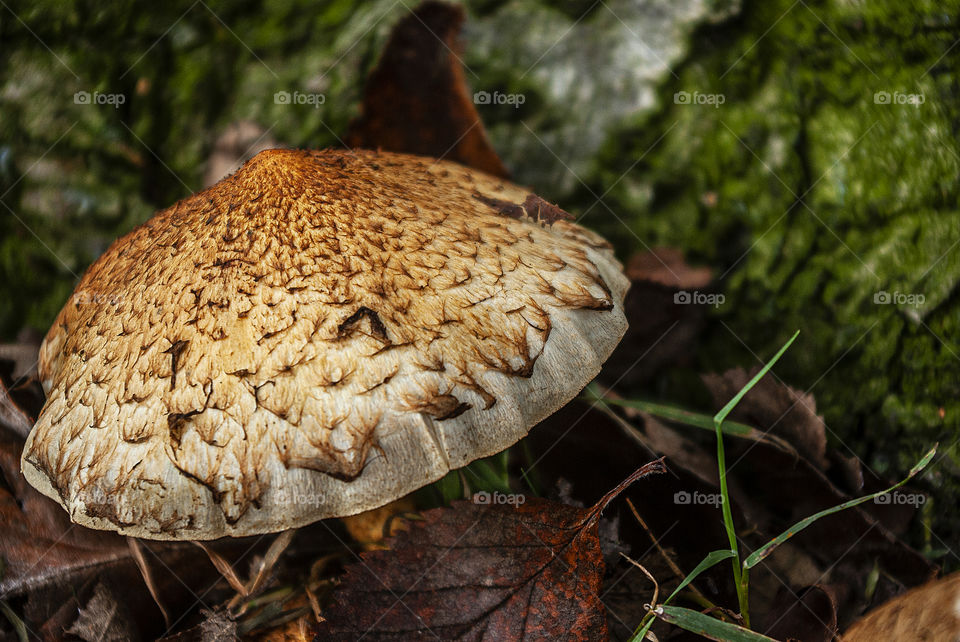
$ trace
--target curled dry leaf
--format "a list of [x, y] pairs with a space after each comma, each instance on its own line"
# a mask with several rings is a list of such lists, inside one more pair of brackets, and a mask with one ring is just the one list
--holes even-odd
[[77, 619], [67, 631], [71, 635], [87, 642], [131, 642], [139, 638], [136, 627], [125, 601], [115, 591], [102, 582], [98, 582], [89, 601], [79, 609]]
[[42, 392], [34, 379], [26, 380], [17, 376], [14, 363], [0, 357], [0, 424], [14, 433], [21, 438], [25, 438], [32, 426], [31, 410], [37, 408], [42, 405]]
[[607, 636], [605, 610], [599, 596], [604, 567], [598, 531], [598, 519], [603, 508], [630, 483], [651, 473], [666, 472], [661, 459], [639, 469], [590, 508], [580, 508], [542, 499], [515, 495], [510, 503], [477, 503], [457, 502], [451, 507], [430, 510], [392, 541], [392, 549], [364, 554], [360, 562], [349, 567], [319, 633], [322, 639], [341, 639], [400, 640], [424, 634], [444, 639], [499, 639], [522, 640], [547, 639], [604, 640]]
[[657, 247], [633, 255], [626, 264], [625, 272], [632, 281], [640, 281], [654, 283], [673, 288], [686, 289], [706, 288], [712, 280], [712, 271], [706, 267], [693, 267], [687, 264], [681, 250], [667, 247]]

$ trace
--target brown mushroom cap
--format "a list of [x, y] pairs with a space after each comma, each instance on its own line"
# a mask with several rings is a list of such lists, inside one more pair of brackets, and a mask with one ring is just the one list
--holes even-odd
[[271, 150], [262, 152], [231, 176], [161, 212], [116, 242], [90, 267], [43, 342], [39, 370], [48, 398], [23, 452], [22, 470], [30, 484], [62, 504], [77, 524], [153, 539], [207, 539], [272, 532], [375, 508], [442, 477], [448, 471], [507, 448], [571, 398], [595, 375], [626, 329], [622, 305], [628, 282], [604, 239], [564, 219], [565, 213], [518, 186], [450, 162], [393, 153]]

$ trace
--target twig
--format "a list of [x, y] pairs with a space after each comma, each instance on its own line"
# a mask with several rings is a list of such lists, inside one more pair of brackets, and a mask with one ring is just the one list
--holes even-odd
[[[658, 539], [654, 535], [652, 531], [643, 519], [628, 497], [626, 502], [635, 518], [646, 532], [657, 550], [677, 577], [681, 582], [686, 579], [686, 576], [663, 548], [660, 544]], [[702, 601], [704, 605], [713, 607], [713, 603], [695, 586], [691, 583], [689, 586], [690, 590]]]
[[659, 585], [653, 575], [643, 566], [622, 552], [619, 552], [621, 556], [633, 565], [641, 570], [651, 581], [654, 585], [654, 591], [651, 603], [652, 607], [654, 607], [658, 604], [659, 590]]

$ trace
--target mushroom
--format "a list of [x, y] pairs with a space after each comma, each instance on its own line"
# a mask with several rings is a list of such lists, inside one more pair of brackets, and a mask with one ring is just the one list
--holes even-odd
[[577, 394], [597, 373], [626, 330], [622, 304], [628, 283], [607, 241], [568, 220], [569, 214], [520, 187], [451, 162], [384, 152], [268, 150], [257, 155], [231, 176], [161, 212], [116, 242], [89, 268], [43, 342], [38, 371], [48, 398], [23, 450], [22, 470], [29, 483], [64, 507], [77, 524], [149, 539], [199, 540], [283, 531], [325, 518], [347, 516], [386, 504], [476, 459], [502, 451]]

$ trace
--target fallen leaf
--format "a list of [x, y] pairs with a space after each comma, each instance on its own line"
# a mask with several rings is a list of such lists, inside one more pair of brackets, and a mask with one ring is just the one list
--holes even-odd
[[462, 6], [436, 2], [425, 2], [396, 25], [376, 67], [367, 79], [360, 117], [351, 123], [346, 139], [349, 146], [416, 154], [456, 161], [499, 177], [507, 177], [509, 173], [491, 146], [465, 81], [457, 40], [464, 18]]
[[[34, 386], [29, 382], [21, 381], [14, 377], [13, 362], [0, 359], [0, 425], [5, 426], [21, 438], [25, 438], [32, 427], [33, 422], [28, 409], [22, 406], [27, 405], [36, 406], [36, 399], [30, 400], [29, 396], [39, 396], [42, 404], [42, 394], [39, 390], [39, 386]], [[18, 384], [15, 388], [13, 384]]]
[[23, 329], [18, 335], [13, 343], [0, 344], [0, 362], [7, 361], [11, 364], [9, 373], [13, 380], [25, 380], [36, 376], [41, 337], [36, 331], [29, 329]]
[[604, 567], [597, 524], [601, 511], [630, 483], [649, 474], [666, 471], [660, 459], [640, 468], [590, 508], [581, 508], [537, 498], [514, 495], [509, 503], [496, 502], [489, 495], [423, 513], [423, 518], [391, 541], [391, 550], [367, 553], [348, 569], [320, 630], [321, 639], [410, 639], [421, 635], [443, 639], [553, 639], [606, 640], [607, 634], [605, 610], [599, 596]]
[[203, 609], [200, 614], [202, 618], [201, 622], [176, 634], [161, 638], [156, 642], [238, 642], [240, 638], [237, 623], [231, 619], [221, 610], [212, 610]]
[[[823, 470], [827, 467], [825, 422], [816, 412], [816, 402], [811, 394], [800, 392], [769, 375], [762, 378], [744, 397], [729, 417], [752, 425], [781, 437], [794, 446], [803, 456]], [[729, 370], [722, 374], [707, 374], [702, 377], [704, 383], [713, 396], [718, 409], [727, 403], [761, 368], [757, 366], [749, 371], [739, 368]]]
[[125, 601], [117, 598], [116, 592], [102, 582], [97, 582], [92, 596], [86, 604], [78, 610], [78, 617], [66, 632], [87, 642], [131, 642], [140, 638]]
[[680, 289], [689, 289], [706, 288], [712, 280], [712, 271], [706, 267], [694, 268], [687, 264], [681, 250], [667, 247], [657, 247], [646, 251], [637, 253], [630, 257], [625, 267], [625, 273], [631, 281], [643, 281]]

